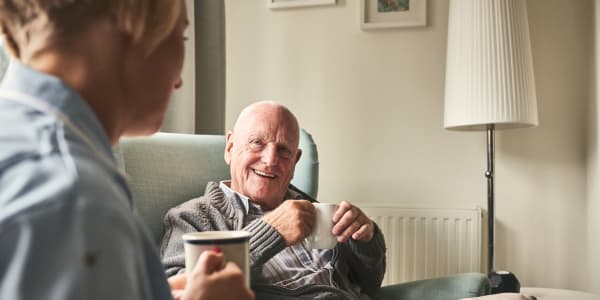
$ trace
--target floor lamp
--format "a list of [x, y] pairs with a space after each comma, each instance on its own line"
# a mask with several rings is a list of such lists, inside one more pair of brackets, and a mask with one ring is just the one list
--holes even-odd
[[538, 122], [536, 97], [530, 45], [526, 0], [451, 0], [449, 10], [446, 75], [444, 118], [444, 128], [451, 130], [479, 130], [487, 132], [487, 170], [485, 174], [487, 182], [488, 228], [488, 248], [487, 270], [492, 284], [492, 292], [518, 292], [519, 288], [518, 280], [512, 273], [504, 271], [496, 271], [494, 263], [495, 204], [494, 199], [494, 130], [536, 126]]

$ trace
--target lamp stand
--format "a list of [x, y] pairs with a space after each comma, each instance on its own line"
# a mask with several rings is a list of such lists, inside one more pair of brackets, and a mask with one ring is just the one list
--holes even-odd
[[487, 196], [488, 218], [488, 260], [487, 264], [488, 270], [488, 274], [490, 274], [495, 270], [494, 261], [495, 224], [495, 214], [494, 191], [494, 135], [495, 126], [492, 124], [487, 125], [487, 170], [484, 175], [487, 179]]
[[494, 263], [495, 226], [495, 213], [494, 190], [494, 142], [495, 128], [494, 124], [489, 124], [487, 127], [487, 170], [484, 175], [487, 179], [487, 195], [488, 217], [488, 261], [487, 265], [488, 269], [488, 277], [490, 280], [492, 294], [505, 293], [519, 293], [520, 289], [520, 284], [517, 278], [513, 273], [506, 271], [496, 271]]

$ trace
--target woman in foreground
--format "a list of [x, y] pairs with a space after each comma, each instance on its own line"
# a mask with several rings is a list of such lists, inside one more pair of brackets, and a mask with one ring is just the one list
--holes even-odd
[[168, 284], [153, 242], [144, 232], [143, 226], [132, 212], [132, 198], [125, 179], [112, 156], [111, 148], [122, 136], [150, 134], [159, 130], [172, 90], [182, 85], [180, 74], [184, 55], [184, 31], [187, 25], [184, 0], [29, 0], [0, 0], [0, 24], [6, 46], [13, 58], [0, 87], [0, 299], [168, 299], [172, 296], [184, 299], [252, 299], [253, 293], [245, 286], [241, 271], [231, 263], [222, 268], [222, 254], [205, 253], [192, 273], [173, 278]]

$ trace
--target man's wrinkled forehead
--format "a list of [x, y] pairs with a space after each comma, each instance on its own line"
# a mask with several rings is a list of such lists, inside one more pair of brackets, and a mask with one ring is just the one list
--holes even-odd
[[253, 140], [260, 140], [264, 142], [274, 142], [280, 144], [284, 144], [291, 148], [298, 148], [299, 134], [298, 128], [289, 122], [279, 121], [279, 120], [255, 118], [246, 123], [247, 127], [239, 127], [235, 133], [242, 141], [250, 142]]
[[295, 117], [289, 110], [282, 106], [270, 103], [259, 103], [248, 107], [241, 112], [235, 125], [233, 130], [234, 134], [243, 139], [255, 138], [272, 139], [289, 142], [293, 146], [297, 147], [299, 136], [299, 126]]

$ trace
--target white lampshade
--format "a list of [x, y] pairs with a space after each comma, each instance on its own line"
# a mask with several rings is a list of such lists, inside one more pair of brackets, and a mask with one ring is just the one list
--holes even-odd
[[526, 5], [526, 0], [451, 0], [449, 11], [446, 75], [444, 121], [444, 127], [453, 130], [485, 130], [488, 124], [494, 124], [496, 129], [501, 129], [536, 126], [538, 121], [536, 97]]

